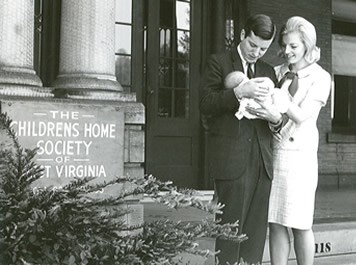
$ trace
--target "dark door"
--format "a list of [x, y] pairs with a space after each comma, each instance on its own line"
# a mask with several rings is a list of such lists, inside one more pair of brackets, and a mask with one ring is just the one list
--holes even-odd
[[172, 180], [175, 185], [182, 187], [199, 188], [199, 115], [198, 100], [200, 76], [199, 70], [200, 60], [199, 38], [201, 15], [201, 1], [149, 0], [148, 5], [147, 35], [146, 66], [147, 73], [146, 96], [146, 126], [146, 174], [152, 174], [162, 180]]

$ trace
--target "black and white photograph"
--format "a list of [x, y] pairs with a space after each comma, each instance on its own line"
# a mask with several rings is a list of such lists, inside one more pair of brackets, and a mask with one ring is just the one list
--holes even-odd
[[0, 265], [356, 265], [356, 0], [19, 0], [0, 0]]

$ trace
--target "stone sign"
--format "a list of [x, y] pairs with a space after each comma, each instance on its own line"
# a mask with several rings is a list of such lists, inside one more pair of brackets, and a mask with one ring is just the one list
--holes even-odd
[[[47, 187], [60, 188], [74, 178], [95, 177], [95, 181], [108, 181], [117, 176], [123, 176], [124, 134], [124, 111], [109, 105], [72, 104], [67, 102], [27, 101], [1, 101], [1, 111], [6, 112], [13, 121], [12, 125], [16, 132], [21, 145], [28, 148], [39, 148], [35, 159], [39, 165], [44, 168], [43, 177], [36, 181], [36, 187]], [[110, 188], [104, 192], [110, 192]]]

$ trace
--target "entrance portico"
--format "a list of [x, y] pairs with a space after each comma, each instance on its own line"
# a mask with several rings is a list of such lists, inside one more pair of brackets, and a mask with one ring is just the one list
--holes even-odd
[[[35, 1], [5, 0], [0, 6], [0, 106], [2, 112], [6, 112], [14, 122], [14, 128], [20, 129], [19, 141], [27, 148], [39, 147], [37, 163], [45, 168], [45, 176], [38, 181], [39, 186], [53, 185], [59, 187], [75, 177], [89, 177], [95, 175], [97, 181], [102, 181], [125, 175], [140, 178], [144, 176], [144, 135], [145, 111], [142, 103], [137, 102], [135, 93], [124, 92], [115, 75], [115, 53], [114, 49], [115, 23], [114, 11], [121, 7], [115, 6], [115, 0], [61, 0], [61, 25], [58, 66], [59, 70], [53, 83], [45, 87], [34, 69], [35, 18], [34, 13]], [[127, 221], [132, 225], [141, 224], [143, 208], [136, 199], [132, 197], [127, 207], [134, 209], [132, 213], [128, 214]], [[120, 192], [120, 189], [129, 187], [122, 185], [108, 188], [108, 194]], [[42, 62], [49, 62], [48, 58], [43, 58]], [[131, 214], [137, 216], [132, 219]]]

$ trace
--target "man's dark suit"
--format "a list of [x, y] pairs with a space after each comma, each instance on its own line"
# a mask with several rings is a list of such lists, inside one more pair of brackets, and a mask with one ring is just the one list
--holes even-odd
[[[267, 121], [258, 119], [250, 120], [245, 118], [238, 120], [234, 115], [238, 109], [239, 103], [233, 91], [224, 88], [223, 84], [225, 76], [233, 71], [243, 71], [242, 63], [235, 46], [232, 50], [221, 54], [212, 55], [208, 63], [202, 88], [200, 106], [201, 114], [208, 118], [209, 134], [208, 152], [209, 156], [209, 174], [215, 181], [215, 190], [218, 201], [226, 205], [223, 209], [223, 214], [215, 216], [224, 223], [239, 221], [239, 232], [247, 235], [249, 239], [239, 246], [229, 241], [218, 239], [216, 243], [216, 249], [223, 251], [218, 257], [222, 265], [227, 261], [235, 262], [237, 258], [242, 258], [250, 263], [261, 262], [267, 227], [268, 202], [272, 175], [272, 135]], [[273, 68], [265, 62], [259, 60], [255, 65], [255, 77], [269, 77], [276, 83], [276, 78]]]

